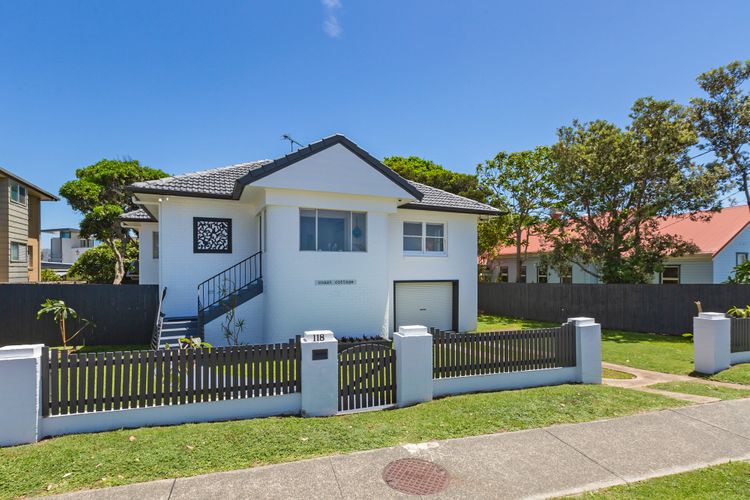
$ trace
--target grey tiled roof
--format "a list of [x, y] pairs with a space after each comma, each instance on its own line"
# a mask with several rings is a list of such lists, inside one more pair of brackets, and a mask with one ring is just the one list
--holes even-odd
[[133, 211], [124, 213], [119, 217], [121, 221], [146, 222], [156, 221], [145, 209], [140, 208]]
[[244, 163], [150, 181], [135, 183], [129, 186], [129, 191], [137, 193], [171, 194], [186, 196], [232, 199], [239, 199], [244, 186], [335, 144], [341, 144], [415, 197], [421, 199], [401, 206], [405, 208], [497, 215], [499, 211], [493, 207], [432, 187], [404, 179], [347, 138], [338, 134], [326, 138], [274, 161], [266, 160]]
[[424, 210], [434, 209], [448, 211], [494, 215], [499, 215], [501, 212], [497, 209], [488, 205], [433, 187], [412, 181], [407, 181], [424, 194], [422, 200], [411, 202], [401, 206], [401, 208], [426, 209]]
[[130, 186], [130, 190], [135, 192], [167, 194], [171, 192], [177, 194], [206, 197], [231, 198], [237, 180], [254, 170], [270, 162], [270, 160], [260, 160], [255, 162], [243, 163], [208, 170], [168, 177], [156, 180], [135, 183]]

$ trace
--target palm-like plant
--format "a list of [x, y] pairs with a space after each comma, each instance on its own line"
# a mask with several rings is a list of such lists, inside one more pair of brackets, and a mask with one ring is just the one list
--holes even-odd
[[75, 319], [79, 318], [77, 312], [71, 307], [67, 306], [63, 300], [57, 299], [51, 299], [47, 298], [41, 305], [41, 309], [37, 313], [37, 319], [41, 319], [44, 314], [52, 314], [53, 318], [58, 324], [61, 336], [63, 347], [68, 348], [68, 342], [71, 341], [85, 330], [89, 326], [95, 326], [88, 320], [81, 318], [80, 320], [84, 325], [68, 338], [67, 333], [66, 322], [69, 317]]

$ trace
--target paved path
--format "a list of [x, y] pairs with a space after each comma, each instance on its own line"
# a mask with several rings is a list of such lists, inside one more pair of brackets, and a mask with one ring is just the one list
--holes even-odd
[[690, 382], [744, 390], [750, 389], [747, 385], [738, 384], [714, 381], [692, 376], [672, 374], [634, 368], [627, 366], [604, 362], [603, 367], [632, 374], [636, 377], [632, 379], [603, 379], [603, 383], [607, 385], [638, 390], [657, 394], [696, 403], [706, 403], [719, 401], [718, 398], [686, 394], [654, 389], [650, 387], [651, 385], [668, 382]]
[[381, 478], [382, 467], [396, 459], [410, 457], [424, 458], [443, 466], [450, 474], [449, 486], [435, 498], [539, 498], [569, 494], [675, 473], [730, 461], [750, 459], [750, 400], [734, 400], [587, 423], [553, 426], [548, 428], [411, 445], [194, 477], [165, 480], [115, 488], [62, 495], [57, 498], [80, 499], [186, 499], [219, 498], [223, 500], [246, 498], [391, 498], [405, 495], [389, 488]]

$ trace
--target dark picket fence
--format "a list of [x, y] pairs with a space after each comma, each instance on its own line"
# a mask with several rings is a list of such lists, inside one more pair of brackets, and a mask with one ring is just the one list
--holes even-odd
[[396, 352], [391, 346], [389, 341], [354, 343], [350, 345], [342, 344], [346, 346], [338, 352], [339, 376], [339, 411], [357, 410], [372, 407], [379, 407], [396, 404], [396, 375], [395, 370]]
[[[49, 314], [37, 319], [37, 312], [46, 299], [62, 299], [69, 306], [76, 310], [78, 317], [91, 321], [95, 326], [74, 340], [74, 344], [101, 345], [149, 344], [158, 305], [158, 285], [63, 284], [39, 283], [34, 284], [0, 284], [0, 315], [3, 319], [3, 325], [0, 329], [0, 345], [27, 344], [44, 344], [48, 346], [62, 346], [58, 325]], [[73, 333], [82, 323], [71, 318], [68, 322], [68, 332]]]
[[732, 318], [730, 330], [731, 332], [731, 353], [750, 351], [750, 318]]
[[98, 411], [128, 409], [279, 395], [300, 392], [301, 384], [298, 338], [287, 343], [204, 349], [152, 350], [70, 354], [68, 351], [44, 348], [42, 367], [43, 415], [48, 416]]
[[697, 314], [696, 301], [700, 301], [705, 312], [724, 312], [733, 306], [744, 306], [750, 304], [750, 286], [725, 284], [667, 285], [647, 284], [643, 285], [615, 284], [565, 284], [479, 283], [479, 311], [491, 314], [560, 323], [571, 317], [584, 316], [595, 318], [604, 328], [678, 335], [692, 331], [692, 320]]
[[433, 337], [433, 379], [514, 372], [576, 366], [576, 349], [575, 326], [569, 322], [557, 328], [537, 329], [517, 331], [457, 334], [444, 332], [433, 328], [429, 330]]

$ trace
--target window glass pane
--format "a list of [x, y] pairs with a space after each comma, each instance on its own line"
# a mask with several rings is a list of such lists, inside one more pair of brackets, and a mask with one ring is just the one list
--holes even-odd
[[25, 187], [19, 185], [19, 202], [26, 204], [26, 197], [27, 193]]
[[159, 257], [159, 232], [155, 231], [153, 232], [152, 233], [152, 258], [154, 259], [158, 259]]
[[444, 235], [444, 224], [426, 224], [426, 236], [443, 237]]
[[349, 251], [351, 243], [350, 239], [351, 231], [349, 228], [350, 224], [350, 212], [345, 212], [325, 210], [318, 210], [318, 250], [323, 251]]
[[422, 238], [420, 237], [408, 236], [404, 236], [403, 241], [403, 251], [411, 251], [422, 252]]
[[367, 250], [367, 222], [366, 213], [352, 213], [352, 251], [359, 251], [363, 252]]
[[521, 266], [521, 270], [520, 283], [526, 283], [527, 279], [527, 267], [525, 266]]
[[667, 284], [679, 284], [679, 270], [680, 272], [679, 266], [666, 266], [663, 271], [662, 276], [662, 283]]
[[315, 223], [316, 215], [315, 210], [300, 210], [300, 250], [316, 250], [315, 233]]
[[403, 233], [406, 237], [407, 235], [411, 236], [417, 236], [422, 237], [422, 223], [404, 222], [403, 227]]
[[737, 253], [736, 256], [736, 265], [740, 265], [744, 263], [748, 260], [748, 253]]
[[19, 200], [19, 187], [18, 183], [10, 181], [11, 196], [11, 200], [18, 202]]
[[507, 283], [509, 275], [508, 277], [509, 270], [508, 266], [500, 266], [499, 268], [499, 272], [497, 277], [497, 281], [503, 283]]
[[18, 243], [11, 243], [10, 250], [11, 250], [10, 255], [11, 260], [14, 261], [18, 261], [20, 256], [19, 255], [19, 247]]
[[444, 242], [443, 238], [427, 237], [425, 241], [426, 252], [444, 252]]

